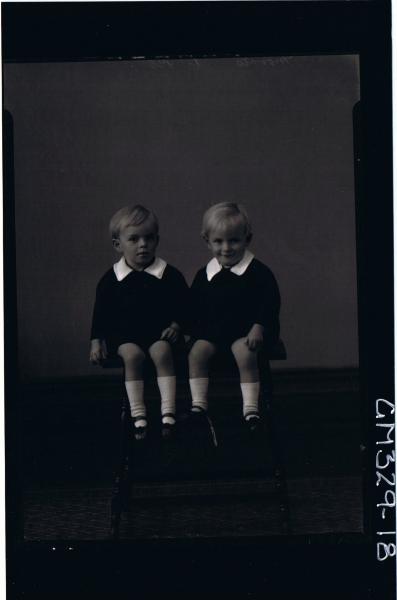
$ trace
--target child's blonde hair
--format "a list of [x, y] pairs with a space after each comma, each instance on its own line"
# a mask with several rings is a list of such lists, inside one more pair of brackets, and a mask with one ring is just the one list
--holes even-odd
[[148, 220], [152, 222], [154, 230], [157, 236], [159, 228], [157, 217], [153, 212], [140, 205], [133, 206], [127, 206], [120, 209], [112, 216], [109, 225], [110, 234], [112, 239], [118, 239], [121, 231], [126, 227], [130, 225], [139, 225]]
[[252, 237], [252, 229], [245, 208], [240, 204], [224, 202], [211, 206], [204, 214], [202, 224], [202, 230], [201, 235], [207, 242], [210, 231], [221, 228], [223, 229], [240, 223], [244, 226], [247, 239], [247, 241], [250, 241]]

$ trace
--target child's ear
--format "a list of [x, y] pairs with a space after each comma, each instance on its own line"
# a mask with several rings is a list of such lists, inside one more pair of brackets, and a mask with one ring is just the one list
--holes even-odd
[[112, 238], [112, 244], [114, 249], [118, 252], [122, 252], [122, 250], [120, 248], [120, 242], [119, 238]]
[[246, 241], [247, 245], [250, 244], [251, 240], [252, 241], [253, 234], [251, 233], [246, 236]]

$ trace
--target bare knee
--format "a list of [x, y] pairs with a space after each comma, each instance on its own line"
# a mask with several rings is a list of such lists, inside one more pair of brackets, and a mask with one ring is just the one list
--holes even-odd
[[233, 343], [231, 349], [235, 359], [238, 367], [241, 374], [251, 374], [254, 376], [258, 376], [258, 367], [257, 352], [250, 350], [245, 343], [245, 339], [239, 339]]
[[119, 346], [118, 353], [121, 357], [126, 367], [141, 368], [143, 363], [145, 359], [145, 355], [143, 351], [140, 347], [135, 344], [130, 343], [126, 343]]
[[208, 368], [211, 358], [215, 355], [216, 349], [214, 345], [204, 340], [196, 341], [191, 350], [188, 357], [189, 363], [189, 369], [190, 377], [205, 377], [208, 373]]
[[165, 371], [169, 374], [173, 373], [173, 356], [171, 347], [168, 341], [159, 341], [154, 343], [149, 349], [149, 353], [152, 360], [156, 367], [157, 371]]

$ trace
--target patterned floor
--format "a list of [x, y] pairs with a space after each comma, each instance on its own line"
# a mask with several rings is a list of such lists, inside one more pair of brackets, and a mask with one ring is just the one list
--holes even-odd
[[[199, 501], [185, 501], [176, 494], [165, 501], [151, 502], [149, 485], [144, 490], [140, 487], [128, 513], [123, 513], [120, 536], [126, 539], [154, 539], [160, 537], [191, 537], [284, 535], [278, 520], [278, 505], [273, 483], [269, 480], [256, 487], [255, 492], [230, 495], [227, 502], [216, 497], [215, 491]], [[111, 488], [79, 488], [32, 490], [26, 493], [24, 513], [24, 536], [26, 541], [63, 540], [103, 540], [109, 538]], [[359, 477], [295, 479], [287, 481], [293, 534], [299, 535], [362, 531], [362, 504], [361, 481]], [[178, 484], [187, 493], [188, 484]], [[243, 481], [240, 485], [240, 493], [244, 485]], [[249, 482], [244, 486], [250, 488]]]

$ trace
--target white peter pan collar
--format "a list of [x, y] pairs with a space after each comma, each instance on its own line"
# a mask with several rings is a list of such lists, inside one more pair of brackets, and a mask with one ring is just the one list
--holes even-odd
[[[144, 269], [145, 272], [156, 277], [159, 279], [163, 278], [164, 271], [167, 265], [166, 261], [158, 257], [156, 257], [154, 261], [148, 267]], [[117, 262], [113, 265], [113, 269], [115, 273], [117, 280], [120, 281], [124, 279], [127, 275], [134, 270], [126, 263], [124, 256]]]
[[[254, 257], [254, 255], [249, 250], [245, 250], [243, 258], [236, 264], [231, 267], [230, 271], [237, 275], [243, 275]], [[206, 271], [208, 281], [211, 281], [216, 274], [222, 270], [222, 266], [221, 266], [216, 258], [214, 258], [207, 264]]]

